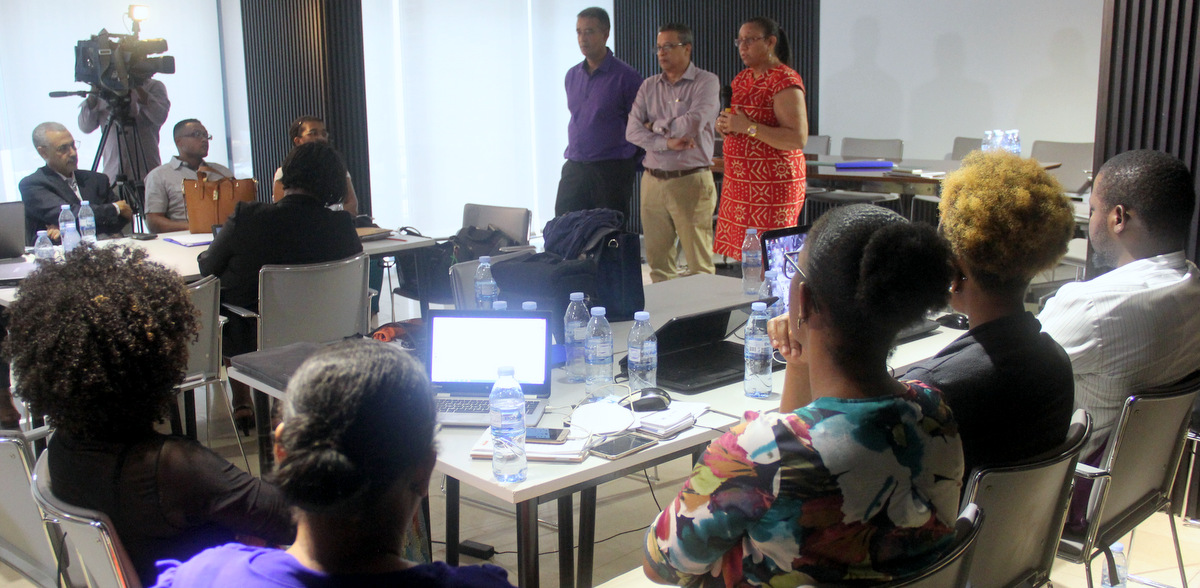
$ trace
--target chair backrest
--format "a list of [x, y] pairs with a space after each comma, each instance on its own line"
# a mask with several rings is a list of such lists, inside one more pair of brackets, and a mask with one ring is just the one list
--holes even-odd
[[806, 144], [803, 150], [804, 154], [829, 155], [831, 151], [831, 137], [828, 135], [809, 135], [806, 140]]
[[1040, 162], [1058, 162], [1062, 165], [1048, 172], [1058, 179], [1064, 190], [1069, 193], [1083, 193], [1089, 184], [1088, 174], [1093, 171], [1094, 159], [1094, 144], [1090, 142], [1080, 143], [1045, 141], [1035, 141], [1030, 152], [1031, 157]]
[[301, 265], [266, 265], [260, 270], [259, 297], [258, 344], [259, 350], [278, 347], [298, 342], [329, 342], [359, 334], [369, 334], [368, 255], [360, 253], [340, 261]]
[[463, 218], [463, 227], [473, 227], [485, 228], [490, 225], [501, 231], [519, 245], [528, 245], [530, 230], [532, 222], [532, 212], [526, 208], [483, 205], [469, 203], [464, 205]]
[[955, 527], [955, 540], [949, 551], [939, 560], [926, 568], [908, 576], [880, 585], [881, 587], [896, 588], [900, 587], [913, 588], [960, 588], [967, 585], [968, 573], [971, 567], [981, 526], [984, 522], [985, 511], [973, 504], [967, 504], [960, 514]]
[[901, 198], [896, 194], [832, 190], [807, 194], [800, 215], [799, 225], [815, 223], [823, 214], [834, 208], [854, 204], [868, 203], [888, 208], [897, 212], [901, 212]]
[[[479, 264], [479, 260], [471, 260], [455, 264], [449, 269], [454, 300], [455, 309], [476, 309], [476, 304], [474, 282], [474, 276]], [[533, 254], [534, 250], [523, 250], [518, 252], [507, 253], [490, 257], [493, 264], [501, 261], [524, 258]]]
[[910, 222], [923, 222], [935, 227], [937, 227], [940, 221], [940, 217], [939, 208], [940, 198], [936, 196], [920, 195], [915, 195], [912, 200], [910, 206]]
[[1085, 410], [1079, 409], [1074, 414], [1065, 441], [1043, 457], [1012, 466], [977, 469], [968, 481], [963, 500], [977, 505], [987, 513], [988, 519], [981, 529], [969, 580], [974, 588], [1011, 586], [1023, 582], [1034, 587], [1048, 582], [1071, 498], [1075, 467], [1091, 427], [1091, 421]]
[[188, 385], [218, 377], [221, 365], [220, 346], [221, 336], [219, 324], [220, 298], [220, 281], [216, 276], [209, 276], [189, 285], [189, 294], [192, 302], [200, 313], [197, 339], [189, 343], [189, 359], [184, 384]]
[[844, 158], [876, 158], [898, 160], [903, 157], [903, 141], [899, 139], [870, 139], [846, 137], [842, 140], [840, 156]]
[[43, 587], [56, 586], [59, 559], [56, 553], [56, 546], [61, 546], [62, 537], [57, 525], [45, 521], [30, 489], [34, 463], [27, 441], [20, 431], [0, 430], [0, 496], [4, 497], [0, 502], [0, 560], [36, 585]]
[[1089, 533], [1087, 538], [1090, 548], [1099, 530], [1107, 536], [1118, 532], [1122, 535], [1150, 514], [1169, 498], [1190, 421], [1191, 408], [1200, 389], [1200, 370], [1174, 384], [1137, 393], [1127, 399], [1099, 466], [1111, 475], [1106, 485], [1103, 481], [1092, 491], [1092, 502], [1088, 510]]
[[75, 554], [87, 587], [106, 587], [141, 588], [140, 580], [108, 517], [103, 513], [70, 505], [58, 499], [54, 494], [48, 466], [47, 454], [43, 452], [36, 464], [31, 493], [47, 520], [57, 523], [66, 538], [67, 548]]
[[953, 144], [952, 151], [948, 158], [951, 160], [961, 160], [972, 151], [981, 149], [982, 145], [982, 139], [973, 137], [955, 137]]

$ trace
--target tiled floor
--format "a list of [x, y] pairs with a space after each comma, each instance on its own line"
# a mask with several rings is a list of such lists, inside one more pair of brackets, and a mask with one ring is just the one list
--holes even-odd
[[[667, 463], [648, 473], [652, 481], [638, 474], [600, 485], [596, 535], [597, 541], [593, 579], [597, 585], [614, 580], [611, 586], [636, 586], [649, 585], [639, 572], [625, 573], [640, 565], [643, 528], [660, 510], [658, 505], [672, 498], [690, 471], [689, 461], [685, 458]], [[498, 553], [490, 562], [508, 569], [515, 583], [516, 567], [513, 509], [463, 485], [463, 497], [482, 501], [484, 505], [463, 501], [461, 537], [494, 546]], [[1173, 585], [1179, 585], [1166, 515], [1157, 515], [1140, 527], [1131, 551], [1130, 571]], [[552, 503], [541, 506], [540, 560], [542, 586], [558, 586], [557, 569], [556, 506]], [[233, 462], [244, 468], [225, 407], [214, 407], [210, 422], [213, 448]], [[435, 560], [444, 558], [444, 518], [445, 500], [440, 488], [441, 478], [436, 475], [431, 488], [432, 530]], [[1179, 525], [1180, 539], [1190, 583], [1200, 582], [1200, 529]], [[1086, 587], [1083, 567], [1058, 560], [1052, 575], [1053, 585], [1063, 587]], [[32, 585], [6, 566], [0, 565], [0, 586], [28, 587]], [[397, 319], [415, 316], [417, 311], [415, 302], [398, 299]], [[243, 444], [249, 455], [252, 472], [257, 474], [257, 455], [253, 438], [245, 438]], [[390, 302], [385, 294], [379, 318], [390, 321]], [[1099, 586], [1101, 563], [1093, 565], [1095, 585]], [[461, 563], [479, 563], [465, 556]], [[1128, 547], [1129, 537], [1122, 540]]]

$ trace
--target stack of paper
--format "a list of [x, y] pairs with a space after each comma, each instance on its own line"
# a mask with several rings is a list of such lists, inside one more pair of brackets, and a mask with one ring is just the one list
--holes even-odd
[[636, 430], [661, 438], [669, 437], [692, 426], [697, 418], [709, 410], [709, 406], [705, 403], [674, 401], [666, 410], [646, 413], [637, 413], [641, 423]]
[[[578, 438], [568, 439], [564, 444], [557, 444], [525, 443], [527, 461], [572, 462], [581, 462], [587, 455], [588, 446], [587, 445], [588, 439], [586, 435], [582, 435]], [[491, 459], [493, 451], [491, 428], [488, 428], [472, 448], [470, 454], [473, 459]], [[573, 430], [572, 435], [576, 434]]]

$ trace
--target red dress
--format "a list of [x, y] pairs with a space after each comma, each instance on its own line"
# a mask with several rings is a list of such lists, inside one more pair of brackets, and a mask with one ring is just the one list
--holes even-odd
[[[714, 247], [714, 252], [740, 260], [745, 231], [749, 227], [765, 230], [795, 226], [805, 197], [806, 162], [802, 150], [779, 150], [745, 134], [731, 134], [724, 138], [724, 175]], [[795, 86], [804, 91], [803, 81], [795, 70], [782, 64], [768, 70], [763, 76], [756, 78], [751, 69], [742, 70], [732, 81], [732, 105], [760, 125], [779, 126], [774, 111], [774, 96], [784, 89]]]

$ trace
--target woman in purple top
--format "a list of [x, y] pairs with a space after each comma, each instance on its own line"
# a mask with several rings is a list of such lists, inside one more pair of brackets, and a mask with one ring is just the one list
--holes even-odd
[[230, 544], [204, 551], [187, 562], [161, 561], [157, 587], [235, 586], [239, 587], [430, 586], [510, 587], [505, 570], [489, 565], [454, 568], [440, 562], [418, 565], [401, 557], [403, 536], [428, 488], [436, 458], [434, 444], [435, 410], [427, 379], [417, 362], [398, 348], [370, 340], [344, 343], [325, 349], [304, 363], [289, 382], [282, 422], [275, 432], [277, 468], [273, 477], [293, 507], [298, 539], [287, 551]]

